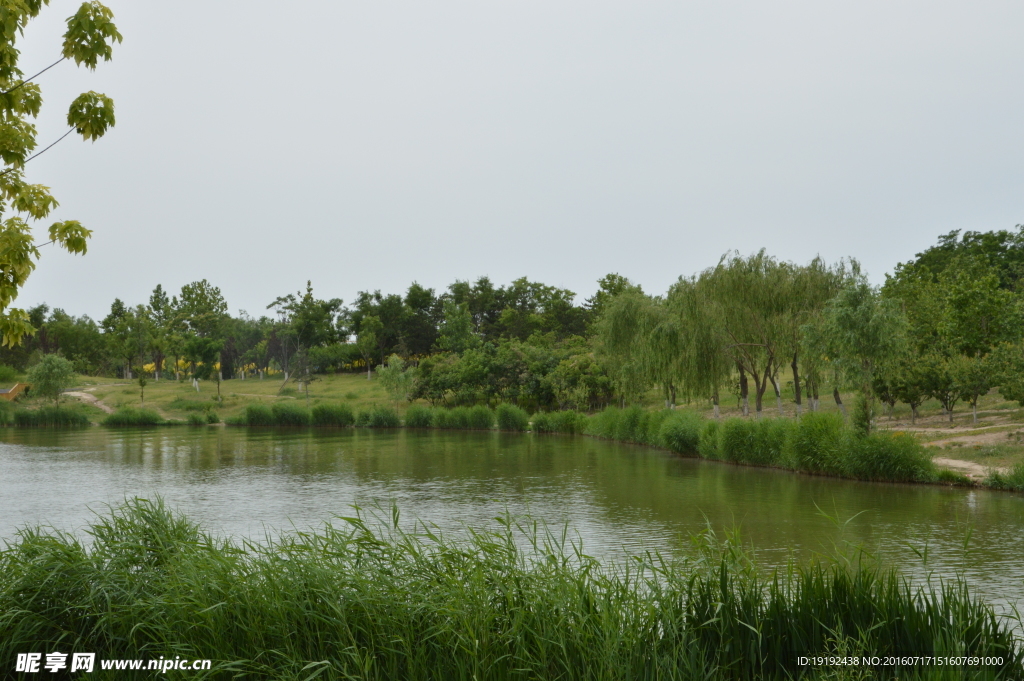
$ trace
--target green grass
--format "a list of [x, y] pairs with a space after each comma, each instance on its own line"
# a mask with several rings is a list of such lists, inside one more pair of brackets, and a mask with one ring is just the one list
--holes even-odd
[[531, 424], [533, 432], [540, 433], [559, 433], [572, 434], [584, 432], [588, 421], [586, 415], [573, 411], [559, 411], [555, 412], [539, 412], [533, 415]]
[[1007, 473], [994, 472], [986, 479], [985, 484], [996, 489], [1024, 492], [1024, 463], [1020, 463], [1011, 468]]
[[[130, 407], [122, 407], [111, 414], [103, 421], [103, 425], [116, 427], [133, 426], [144, 426], [159, 425], [165, 423], [165, 419], [158, 413], [154, 410]], [[205, 424], [205, 417], [203, 421]]]
[[408, 428], [430, 428], [434, 426], [434, 412], [431, 408], [420, 405], [411, 405], [406, 413], [404, 426]]
[[401, 427], [401, 422], [400, 418], [395, 410], [389, 407], [383, 406], [376, 406], [366, 410], [359, 412], [356, 418], [355, 425], [360, 427], [377, 428], [397, 428]]
[[[397, 507], [373, 517], [360, 513], [318, 530], [282, 534], [258, 543], [216, 539], [189, 520], [152, 501], [134, 499], [96, 520], [88, 530], [90, 542], [50, 529], [24, 529], [0, 553], [0, 659], [13, 660], [19, 651], [96, 650], [105, 658], [155, 658], [168, 655], [213, 659], [214, 669], [195, 678], [308, 679], [617, 680], [649, 679], [722, 681], [764, 679], [1024, 679], [1024, 658], [1009, 621], [999, 618], [956, 577], [915, 588], [897, 574], [862, 561], [820, 561], [762, 573], [735, 545], [721, 546], [707, 535], [688, 556], [636, 555], [616, 569], [586, 555], [561, 532], [546, 532], [528, 518], [499, 518], [493, 529], [477, 528], [462, 540], [400, 529]], [[867, 677], [829, 668], [812, 671], [797, 665], [798, 656], [818, 654], [869, 655], [958, 655], [1002, 657], [1001, 666], [947, 668], [878, 667]], [[92, 678], [111, 678], [98, 669]]]
[[309, 426], [311, 423], [311, 415], [308, 409], [294, 402], [277, 402], [272, 405], [271, 410], [273, 417], [273, 424], [279, 426]]
[[252, 426], [270, 426], [274, 425], [274, 414], [269, 406], [262, 404], [251, 404], [246, 406], [243, 417], [245, 425]]
[[90, 420], [79, 406], [55, 405], [42, 405], [36, 409], [18, 409], [11, 412], [6, 405], [0, 411], [6, 423], [10, 423], [18, 427], [42, 427], [46, 428], [59, 427], [78, 427], [90, 425]]

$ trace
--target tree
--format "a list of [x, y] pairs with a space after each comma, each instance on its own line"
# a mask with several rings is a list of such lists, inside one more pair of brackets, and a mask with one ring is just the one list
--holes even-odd
[[[32, 235], [32, 222], [45, 219], [58, 204], [47, 186], [26, 182], [24, 165], [50, 147], [31, 155], [37, 147], [36, 128], [28, 120], [38, 116], [42, 103], [41, 91], [33, 76], [26, 79], [18, 61], [21, 53], [15, 46], [30, 21], [37, 17], [45, 4], [45, 0], [25, 0], [3, 3], [3, 29], [0, 34], [0, 137], [3, 141], [0, 157], [5, 167], [0, 173], [0, 213], [11, 213], [0, 225], [0, 341], [10, 348], [35, 330], [25, 311], [10, 307], [33, 270], [40, 255], [39, 247]], [[94, 70], [100, 59], [111, 60], [113, 43], [122, 41], [114, 24], [112, 12], [98, 2], [86, 2], [68, 19], [59, 62], [69, 59]], [[96, 140], [115, 124], [113, 100], [102, 94], [88, 91], [71, 102], [67, 118], [69, 129], [65, 136], [75, 131], [86, 140]], [[52, 223], [48, 230], [49, 241], [73, 254], [85, 254], [91, 232], [75, 219]]]
[[411, 400], [415, 381], [415, 369], [407, 367], [405, 362], [398, 354], [393, 354], [388, 359], [386, 365], [378, 370], [378, 378], [385, 389], [391, 397], [397, 404], [403, 400]]
[[898, 304], [881, 296], [878, 290], [862, 279], [845, 288], [827, 304], [822, 316], [823, 324], [821, 338], [826, 346], [821, 350], [832, 359], [832, 364], [845, 379], [858, 387], [866, 403], [863, 408], [866, 417], [862, 424], [865, 430], [870, 430], [870, 420], [873, 409], [875, 377], [885, 363], [894, 361], [906, 348], [907, 321]]
[[440, 327], [437, 343], [439, 350], [460, 354], [469, 349], [479, 347], [481, 341], [474, 331], [472, 317], [466, 303], [457, 304], [450, 300], [446, 300], [443, 304], [444, 317]]
[[56, 354], [43, 355], [40, 361], [28, 371], [27, 380], [31, 386], [31, 390], [42, 397], [51, 398], [57, 403], [61, 394], [73, 385], [75, 378], [74, 366], [70, 361]]
[[383, 329], [383, 325], [376, 316], [368, 316], [361, 320], [360, 330], [357, 336], [356, 346], [367, 367], [367, 379], [371, 380], [371, 371], [372, 361], [379, 347], [379, 339]]

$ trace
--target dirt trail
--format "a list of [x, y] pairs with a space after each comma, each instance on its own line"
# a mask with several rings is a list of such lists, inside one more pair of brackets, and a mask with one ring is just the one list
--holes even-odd
[[1007, 469], [994, 467], [987, 467], [977, 463], [963, 460], [940, 457], [935, 457], [931, 460], [938, 466], [950, 469], [956, 472], [961, 473], [974, 480], [982, 480], [988, 477], [990, 471], [994, 471], [1005, 473]]
[[114, 409], [105, 404], [99, 400], [93, 395], [85, 391], [70, 391], [63, 393], [64, 395], [74, 397], [95, 406], [108, 414], [114, 413]]

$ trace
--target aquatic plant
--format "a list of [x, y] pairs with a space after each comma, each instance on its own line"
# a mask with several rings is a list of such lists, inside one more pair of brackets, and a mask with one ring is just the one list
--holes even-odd
[[21, 409], [15, 410], [10, 416], [6, 406], [0, 413], [4, 417], [8, 417], [13, 424], [18, 427], [77, 427], [90, 425], [90, 420], [82, 411], [75, 407], [59, 405], [46, 405], [34, 410]]
[[102, 425], [119, 427], [128, 426], [144, 426], [159, 425], [165, 423], [165, 419], [160, 414], [154, 410], [150, 409], [130, 407], [122, 407], [106, 417]]
[[311, 423], [311, 416], [309, 410], [302, 406], [292, 401], [280, 401], [272, 404], [271, 409], [274, 425], [281, 426], [309, 426]]
[[342, 427], [353, 426], [355, 423], [355, 414], [353, 410], [349, 405], [338, 403], [336, 404], [326, 403], [315, 405], [311, 411], [311, 422], [313, 426], [321, 427], [328, 426]]
[[[1024, 679], [1024, 658], [1013, 624], [976, 599], [960, 577], [913, 587], [898, 574], [861, 560], [819, 561], [763, 572], [739, 549], [704, 534], [690, 554], [667, 556], [645, 552], [616, 567], [591, 558], [563, 532], [550, 532], [528, 518], [504, 517], [455, 539], [429, 528], [403, 529], [397, 507], [372, 516], [361, 511], [316, 530], [274, 535], [261, 542], [221, 540], [156, 501], [135, 498], [97, 519], [88, 530], [90, 541], [52, 529], [23, 529], [0, 553], [0, 659], [13, 660], [17, 653], [38, 650], [99, 651], [104, 658], [153, 658], [169, 654], [214, 660], [213, 669], [195, 678], [494, 679], [708, 680], [808, 679]], [[801, 656], [830, 655], [981, 657], [991, 665], [936, 667], [901, 664], [844, 670], [800, 665]]]
[[514, 405], [503, 403], [497, 407], [495, 414], [499, 431], [526, 431], [529, 426], [529, 415], [522, 409]]
[[434, 414], [432, 409], [421, 405], [411, 405], [408, 409], [405, 415], [405, 427], [412, 428], [431, 428], [434, 424]]

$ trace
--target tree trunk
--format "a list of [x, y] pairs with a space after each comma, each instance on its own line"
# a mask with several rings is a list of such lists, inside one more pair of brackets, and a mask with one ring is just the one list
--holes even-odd
[[784, 412], [782, 402], [780, 389], [777, 378], [773, 375], [771, 378], [773, 387], [776, 395], [777, 404], [777, 408], [780, 416], [784, 416]]
[[912, 411], [911, 418], [911, 423], [912, 425], [916, 424], [917, 412], [917, 406], [912, 404], [911, 405], [910, 404]]
[[720, 419], [720, 412], [719, 397], [717, 389], [713, 393], [712, 397], [714, 416], [716, 419]]
[[798, 368], [798, 353], [794, 351], [793, 359], [790, 366], [792, 370], [794, 385], [794, 392], [796, 408], [796, 414], [799, 418], [801, 412], [802, 398], [800, 378]]
[[834, 388], [833, 396], [837, 405], [839, 406], [840, 410], [845, 418], [847, 414], [846, 410], [841, 398], [838, 388]]
[[815, 380], [811, 385], [811, 411], [817, 411], [819, 404], [819, 398], [817, 382]]
[[972, 402], [973, 416], [973, 423], [977, 425], [977, 404], [975, 401], [973, 404]]
[[195, 387], [197, 393], [200, 392], [199, 380], [198, 379], [194, 379], [194, 383]]
[[742, 412], [744, 416], [749, 416], [749, 388], [747, 376], [742, 365], [739, 365], [740, 379], [740, 393], [742, 405]]

